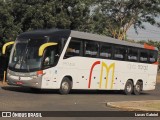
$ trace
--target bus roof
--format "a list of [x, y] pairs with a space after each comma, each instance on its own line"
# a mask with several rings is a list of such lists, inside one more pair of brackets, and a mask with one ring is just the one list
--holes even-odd
[[17, 37], [20, 38], [38, 38], [48, 36], [48, 37], [59, 36], [64, 36], [69, 37], [69, 36], [71, 32], [71, 30], [65, 29], [42, 29], [44, 30], [39, 30], [31, 31], [22, 33]]
[[140, 48], [152, 49], [153, 50], [157, 50], [159, 49], [153, 46], [151, 46], [144, 44], [146, 45], [136, 44], [138, 43], [133, 43], [125, 41], [120, 40], [113, 38], [101, 35], [94, 34], [82, 32], [76, 31], [71, 30], [71, 32], [70, 36], [72, 37], [84, 39], [97, 41], [101, 42], [105, 42], [115, 44], [128, 46]]
[[146, 45], [136, 44], [138, 43], [133, 43], [125, 41], [123, 41], [113, 38], [101, 35], [94, 34], [90, 33], [82, 32], [72, 30], [64, 29], [48, 29], [46, 30], [37, 30], [35, 31], [25, 32], [19, 35], [18, 38], [36, 38], [48, 36], [48, 37], [59, 36], [64, 36], [68, 38], [69, 36], [71, 37], [83, 39], [88, 40], [92, 40], [100, 42], [105, 42], [115, 44], [128, 46], [140, 48], [150, 49], [155, 50], [159, 50], [155, 47], [151, 46], [144, 44]]

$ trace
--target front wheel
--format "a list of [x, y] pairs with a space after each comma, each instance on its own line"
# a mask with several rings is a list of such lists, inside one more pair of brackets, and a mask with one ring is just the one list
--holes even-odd
[[127, 95], [131, 95], [133, 91], [133, 82], [130, 80], [129, 79], [126, 83], [124, 90], [124, 93]]
[[68, 77], [64, 77], [61, 83], [60, 89], [59, 90], [60, 94], [68, 94], [70, 92], [71, 88], [71, 81]]

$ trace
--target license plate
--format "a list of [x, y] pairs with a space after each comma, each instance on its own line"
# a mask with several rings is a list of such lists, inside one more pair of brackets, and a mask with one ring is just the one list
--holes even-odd
[[16, 82], [17, 85], [22, 85], [24, 83], [20, 82]]

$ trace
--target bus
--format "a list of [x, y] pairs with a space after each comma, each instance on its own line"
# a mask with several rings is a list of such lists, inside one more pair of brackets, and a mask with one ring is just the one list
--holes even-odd
[[[125, 41], [121, 41], [110, 37], [104, 36], [88, 33], [70, 30], [62, 29], [50, 29], [48, 30], [38, 30], [29, 32], [25, 32], [19, 35], [15, 41], [7, 44], [14, 44], [11, 51], [10, 56], [7, 72], [7, 81], [9, 85], [24, 86], [29, 87], [33, 90], [42, 89], [55, 89], [59, 90], [60, 94], [68, 94], [72, 90], [78, 89], [85, 90], [119, 90], [123, 91], [127, 96], [132, 94], [139, 95], [143, 91], [150, 90], [154, 90], [156, 85], [156, 81], [158, 62], [157, 63], [158, 54], [158, 50], [156, 47], [152, 46], [146, 44], [142, 45]], [[5, 48], [7, 45], [3, 49], [5, 54]]]

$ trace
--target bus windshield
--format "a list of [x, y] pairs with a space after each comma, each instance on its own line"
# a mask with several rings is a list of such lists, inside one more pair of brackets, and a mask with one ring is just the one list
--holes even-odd
[[41, 66], [42, 57], [38, 56], [39, 47], [46, 42], [46, 40], [38, 39], [28, 39], [24, 40], [18, 40], [13, 47], [10, 58], [9, 63], [9, 68], [14, 69], [18, 71], [20, 70], [22, 71], [26, 71], [24, 72], [28, 71], [29, 72], [34, 70], [38, 70], [42, 67]]

